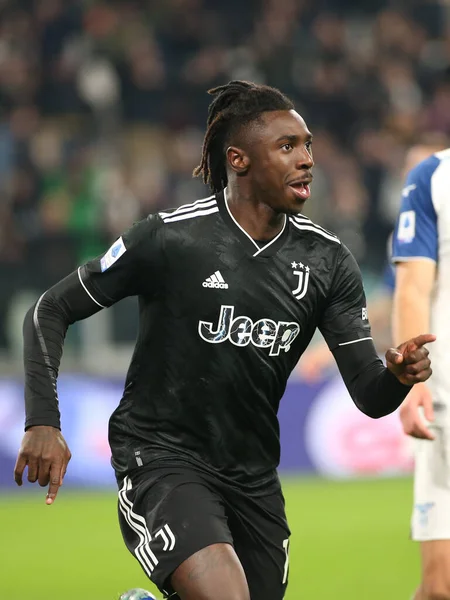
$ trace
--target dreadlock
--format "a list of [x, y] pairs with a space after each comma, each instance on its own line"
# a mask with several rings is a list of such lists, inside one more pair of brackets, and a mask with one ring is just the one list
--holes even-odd
[[293, 103], [276, 88], [244, 81], [234, 80], [225, 85], [211, 89], [207, 92], [214, 97], [208, 108], [207, 127], [203, 143], [201, 162], [194, 170], [193, 175], [202, 177], [205, 184], [209, 185], [213, 193], [220, 192], [227, 184], [226, 159], [225, 155], [226, 147], [233, 132], [242, 126], [257, 119], [265, 111], [290, 110], [294, 108]]

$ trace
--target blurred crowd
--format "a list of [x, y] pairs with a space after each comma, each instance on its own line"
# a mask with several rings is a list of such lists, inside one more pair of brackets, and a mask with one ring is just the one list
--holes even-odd
[[308, 215], [341, 236], [367, 272], [380, 273], [400, 196], [405, 150], [425, 135], [450, 136], [450, 4], [443, 0], [201, 0], [0, 0], [0, 348], [9, 346], [6, 319], [15, 297], [22, 290], [42, 291], [80, 263], [100, 253], [114, 237], [136, 219], [162, 207], [174, 206], [205, 196], [208, 190], [190, 175], [199, 160], [208, 103], [207, 89], [232, 79], [247, 79], [276, 86], [292, 97], [314, 135], [315, 177]]

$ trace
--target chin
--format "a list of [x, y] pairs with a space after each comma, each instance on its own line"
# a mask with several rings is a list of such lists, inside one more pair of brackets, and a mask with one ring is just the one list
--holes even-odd
[[290, 215], [294, 215], [294, 216], [299, 214], [303, 211], [305, 203], [304, 201], [300, 202], [297, 200], [294, 205], [291, 203], [285, 212]]

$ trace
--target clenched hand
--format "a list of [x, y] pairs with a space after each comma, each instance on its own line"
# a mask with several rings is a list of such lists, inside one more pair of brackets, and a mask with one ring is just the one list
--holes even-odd
[[428, 357], [428, 350], [422, 346], [435, 341], [436, 336], [431, 334], [422, 334], [401, 344], [396, 348], [392, 348], [387, 351], [385, 356], [387, 368], [393, 373], [402, 384], [411, 386], [417, 383], [426, 381], [432, 374], [430, 359]]
[[38, 482], [43, 487], [49, 485], [46, 501], [47, 506], [54, 502], [59, 489], [62, 484], [71, 455], [70, 451], [60, 431], [52, 426], [33, 426], [25, 433], [15, 466], [14, 477], [17, 485], [21, 486], [23, 474], [26, 466], [28, 466], [28, 480], [32, 483]]

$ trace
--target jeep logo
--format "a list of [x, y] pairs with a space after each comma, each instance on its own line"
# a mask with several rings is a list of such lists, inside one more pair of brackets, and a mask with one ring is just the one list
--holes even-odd
[[278, 356], [281, 350], [288, 352], [292, 343], [300, 331], [299, 323], [281, 321], [277, 323], [271, 319], [263, 318], [254, 323], [248, 316], [239, 316], [234, 319], [234, 306], [221, 306], [220, 313], [217, 326], [210, 322], [199, 321], [198, 330], [200, 336], [205, 342], [217, 344], [228, 341], [237, 346], [246, 346], [250, 343], [259, 348], [269, 348], [269, 356]]

